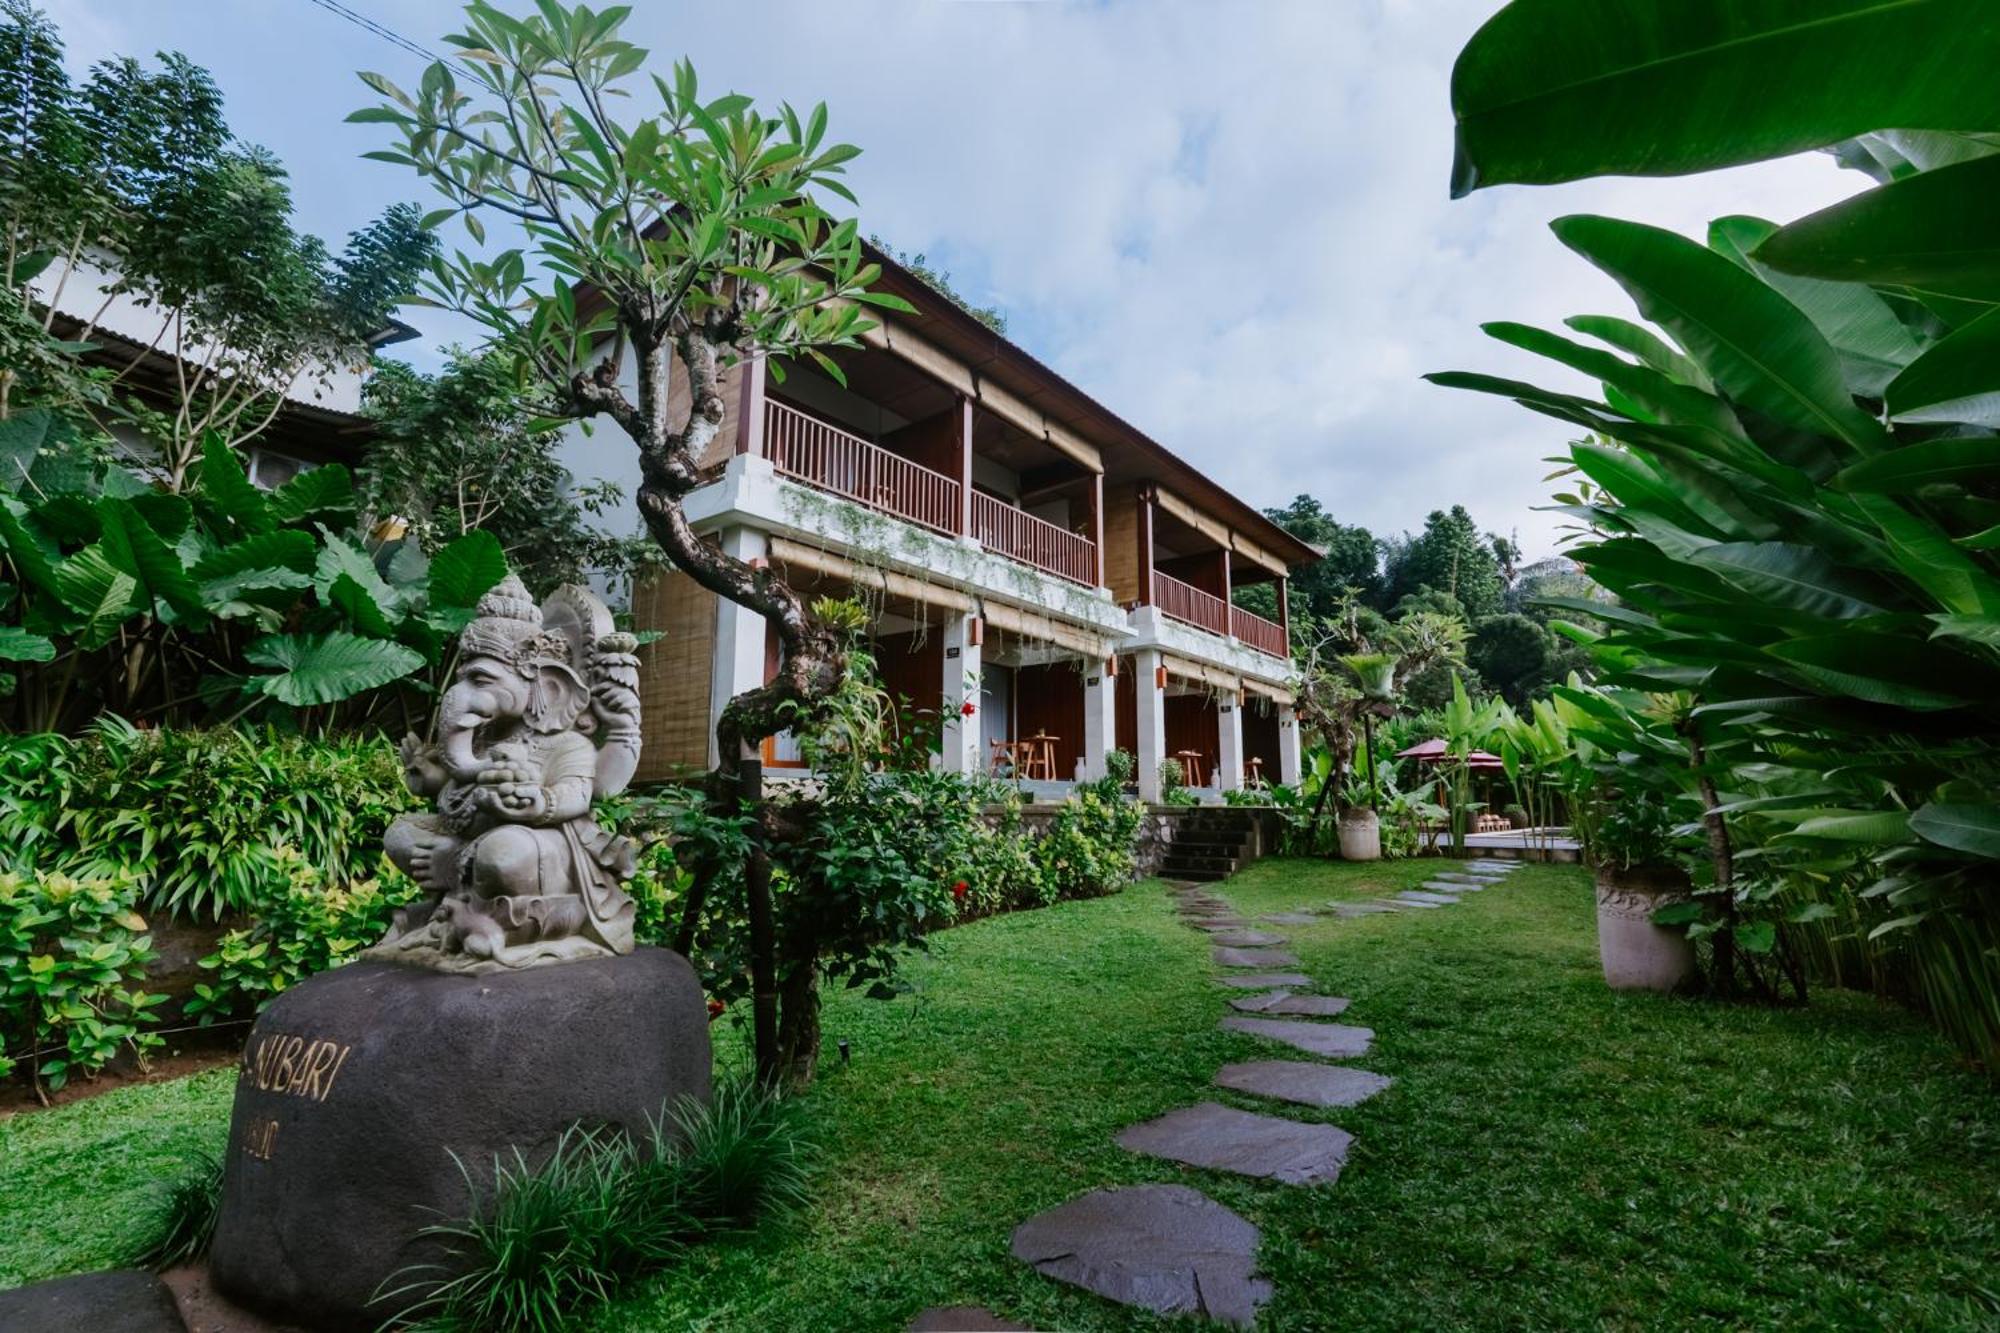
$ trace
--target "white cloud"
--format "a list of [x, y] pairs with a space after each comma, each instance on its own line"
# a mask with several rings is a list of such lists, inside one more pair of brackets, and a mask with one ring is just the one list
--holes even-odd
[[[1468, 367], [1562, 383], [1561, 371], [1480, 336], [1479, 321], [1504, 318], [1551, 325], [1572, 312], [1630, 313], [1624, 295], [1547, 233], [1547, 220], [1577, 210], [1636, 217], [1697, 235], [1709, 217], [1734, 211], [1793, 218], [1857, 188], [1862, 181], [1815, 157], [1680, 180], [1587, 182], [1551, 189], [1505, 188], [1450, 202], [1449, 64], [1495, 0], [1184, 0], [1118, 0], [1097, 4], [745, 1], [641, 5], [631, 33], [664, 61], [690, 53], [710, 86], [832, 107], [834, 133], [867, 149], [853, 171], [866, 227], [942, 263], [975, 298], [1005, 306], [1017, 338], [1112, 408], [1259, 505], [1313, 492], [1344, 518], [1388, 533], [1419, 525], [1428, 509], [1464, 502], [1493, 530], [1517, 530], [1538, 554], [1550, 541], [1540, 458], [1562, 446], [1566, 429], [1509, 403], [1433, 388], [1416, 378], [1426, 370]], [[408, 71], [411, 58], [308, 5], [209, 0], [204, 24], [150, 0], [89, 0], [92, 44], [176, 45], [217, 70], [239, 128], [268, 142], [292, 164], [309, 222], [338, 234], [412, 188], [394, 169], [354, 160], [369, 134], [338, 121], [361, 98], [351, 68]], [[354, 0], [354, 7], [433, 47], [456, 11], [431, 0]], [[76, 38], [85, 6], [77, 0], [57, 12]]]

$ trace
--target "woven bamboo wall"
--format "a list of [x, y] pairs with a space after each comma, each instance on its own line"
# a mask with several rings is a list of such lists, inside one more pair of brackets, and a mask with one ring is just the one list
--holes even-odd
[[1138, 560], [1138, 501], [1135, 491], [1128, 485], [1107, 486], [1104, 495], [1105, 517], [1105, 578], [1114, 600], [1121, 604], [1136, 602], [1141, 594]]
[[636, 780], [641, 782], [673, 780], [708, 768], [709, 712], [716, 616], [716, 597], [676, 570], [636, 583], [632, 596], [635, 628], [662, 631], [665, 635], [640, 649], [640, 691], [644, 746]]

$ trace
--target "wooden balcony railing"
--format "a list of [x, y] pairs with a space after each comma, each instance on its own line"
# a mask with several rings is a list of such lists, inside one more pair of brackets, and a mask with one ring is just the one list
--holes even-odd
[[1229, 634], [1229, 606], [1224, 600], [1155, 569], [1154, 574], [1154, 599], [1162, 614], [1221, 635]]
[[941, 533], [956, 534], [960, 520], [960, 486], [956, 479], [915, 463], [778, 402], [766, 400], [764, 448], [775, 469], [783, 475]]
[[1229, 611], [1232, 631], [1236, 637], [1249, 647], [1279, 658], [1289, 658], [1289, 651], [1285, 630], [1281, 625], [1231, 604]]
[[1041, 570], [1088, 587], [1096, 585], [1096, 554], [1094, 542], [975, 490], [971, 498], [971, 534], [987, 550], [1013, 558]]

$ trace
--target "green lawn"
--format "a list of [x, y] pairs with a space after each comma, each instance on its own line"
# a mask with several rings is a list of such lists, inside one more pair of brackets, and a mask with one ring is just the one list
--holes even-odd
[[[596, 1330], [897, 1330], [923, 1305], [977, 1303], [1043, 1329], [1123, 1329], [1167, 1326], [1041, 1278], [1007, 1257], [1008, 1234], [1020, 1219], [1098, 1185], [1184, 1179], [1257, 1222], [1277, 1294], [1260, 1326], [1271, 1329], [1812, 1327], [1991, 1328], [2000, 1320], [2000, 1100], [1914, 1017], [1853, 994], [1821, 994], [1809, 1009], [1779, 1012], [1607, 993], [1597, 975], [1590, 895], [1580, 871], [1534, 868], [1455, 907], [1287, 929], [1308, 970], [1355, 1003], [1347, 1020], [1376, 1029], [1377, 1050], [1361, 1063], [1399, 1080], [1370, 1104], [1325, 1114], [1357, 1135], [1347, 1174], [1321, 1190], [1263, 1185], [1138, 1158], [1110, 1142], [1123, 1125], [1208, 1097], [1256, 1108], [1259, 1102], [1207, 1086], [1220, 1063], [1281, 1051], [1215, 1028], [1226, 992], [1211, 983], [1204, 939], [1176, 923], [1160, 885], [950, 931], [908, 969], [917, 993], [886, 1005], [843, 994], [828, 1007], [828, 1037], [852, 1042], [851, 1065], [830, 1064], [813, 1093], [827, 1139], [815, 1210], [787, 1230], [703, 1251], [587, 1325]], [[220, 1142], [229, 1081], [222, 1072], [0, 1123], [0, 1283], [107, 1263], [151, 1176], [180, 1144]], [[1422, 879], [1424, 866], [1265, 862], [1221, 888], [1246, 914], [1375, 894]]]

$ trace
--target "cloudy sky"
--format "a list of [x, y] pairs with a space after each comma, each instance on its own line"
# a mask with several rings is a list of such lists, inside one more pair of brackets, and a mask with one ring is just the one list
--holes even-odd
[[[709, 89], [831, 107], [833, 134], [866, 150], [851, 169], [865, 228], [944, 267], [971, 298], [1005, 308], [1013, 337], [1133, 422], [1260, 506], [1311, 492], [1341, 518], [1387, 534], [1418, 527], [1430, 509], [1464, 502], [1487, 529], [1518, 533], [1532, 555], [1552, 549], [1543, 459], [1566, 441], [1563, 427], [1505, 402], [1429, 387], [1422, 372], [1466, 367], [1562, 383], [1562, 371], [1480, 336], [1478, 323], [1503, 318], [1552, 325], [1570, 313], [1631, 313], [1622, 292], [1553, 240], [1545, 223], [1573, 211], [1634, 217], [1699, 235], [1709, 217], [1738, 211], [1789, 220], [1865, 185], [1818, 155], [1685, 180], [1588, 182], [1555, 188], [1506, 187], [1450, 202], [1448, 71], [1457, 52], [1498, 0], [644, 0], [627, 29], [661, 64], [690, 54]], [[178, 48], [215, 73], [237, 133], [273, 148], [292, 168], [302, 225], [337, 239], [398, 198], [423, 198], [410, 174], [357, 156], [380, 143], [381, 128], [340, 123], [370, 97], [352, 75], [365, 67], [414, 83], [420, 60], [309, 0], [40, 0], [63, 28], [74, 62]], [[459, 12], [444, 0], [340, 0], [341, 5], [433, 50]], [[412, 318], [437, 340], [455, 331], [422, 311]]]

